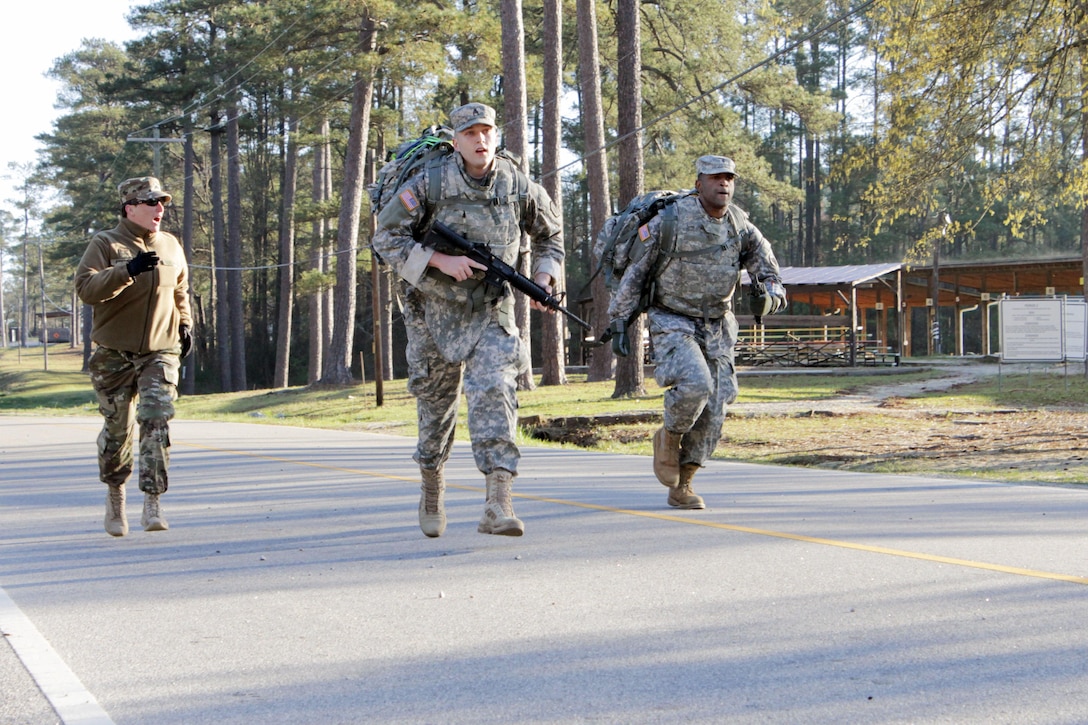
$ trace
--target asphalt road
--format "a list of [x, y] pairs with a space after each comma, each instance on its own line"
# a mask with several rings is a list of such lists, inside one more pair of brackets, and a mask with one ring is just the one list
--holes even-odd
[[162, 499], [171, 530], [152, 534], [139, 529], [139, 496], [130, 484], [130, 536], [113, 539], [102, 530], [105, 488], [96, 480], [96, 418], [0, 417], [0, 631], [0, 724], [389, 723], [1082, 723], [1088, 721], [1088, 490], [812, 470], [714, 462], [695, 479], [707, 511], [671, 511], [646, 458], [526, 447], [514, 493], [527, 535], [515, 539], [475, 533], [484, 494], [467, 445], [456, 445], [449, 472], [446, 536], [428, 540], [417, 528], [418, 481], [409, 438], [275, 426], [176, 421], [173, 426], [172, 488]]

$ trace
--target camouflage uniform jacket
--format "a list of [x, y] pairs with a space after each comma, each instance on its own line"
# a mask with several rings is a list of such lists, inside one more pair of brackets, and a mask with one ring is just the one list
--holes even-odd
[[[434, 208], [433, 219], [444, 222], [471, 241], [486, 243], [494, 255], [516, 268], [524, 229], [532, 242], [532, 277], [541, 272], [560, 280], [564, 257], [562, 229], [557, 207], [542, 186], [523, 177], [520, 183], [515, 165], [505, 158], [496, 157], [492, 171], [480, 182], [466, 173], [461, 155], [453, 151], [442, 162], [441, 199], [427, 200], [427, 177], [423, 170], [411, 176], [379, 214], [373, 248], [411, 288], [423, 294], [427, 305], [427, 328], [449, 361], [461, 359], [473, 345], [486, 311], [503, 295], [484, 284], [481, 273], [460, 283], [427, 265], [434, 251], [416, 240], [433, 220], [426, 217], [426, 208]], [[500, 324], [512, 334], [518, 334], [513, 319], [513, 298], [508, 294], [498, 303]]]
[[[76, 291], [82, 301], [93, 306], [92, 340], [99, 345], [113, 349], [135, 353], [179, 350], [179, 325], [193, 325], [188, 293], [188, 268], [182, 247], [174, 236], [165, 232], [153, 232], [124, 218], [115, 229], [97, 233], [90, 242], [79, 264], [75, 278]], [[126, 267], [127, 262], [143, 251], [155, 251], [159, 258], [158, 265], [150, 271], [131, 278]]]
[[729, 213], [719, 220], [707, 215], [697, 195], [677, 200], [676, 240], [674, 249], [659, 264], [661, 216], [656, 216], [647, 223], [646, 253], [626, 270], [612, 299], [609, 309], [609, 319], [626, 319], [636, 307], [647, 277], [657, 270], [651, 306], [682, 316], [712, 320], [731, 315], [731, 302], [742, 268], [746, 269], [751, 277], [761, 281], [780, 280], [779, 266], [769, 243], [741, 209], [730, 205]]

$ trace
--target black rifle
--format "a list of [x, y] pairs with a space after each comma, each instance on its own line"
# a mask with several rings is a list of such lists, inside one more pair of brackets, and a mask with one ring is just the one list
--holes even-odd
[[486, 244], [470, 241], [442, 222], [435, 221], [422, 245], [444, 252], [448, 250], [461, 254], [476, 262], [485, 266], [483, 282], [497, 289], [503, 289], [506, 283], [525, 294], [532, 300], [561, 313], [585, 329], [590, 329], [589, 324], [561, 305], [560, 299], [494, 255]]

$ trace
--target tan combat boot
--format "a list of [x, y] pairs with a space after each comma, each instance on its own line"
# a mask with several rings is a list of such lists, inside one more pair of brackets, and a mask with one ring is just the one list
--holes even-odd
[[421, 495], [419, 505], [419, 524], [422, 531], [427, 537], [440, 537], [446, 529], [446, 517], [444, 509], [444, 497], [445, 485], [442, 469], [421, 469]]
[[680, 468], [679, 459], [682, 434], [672, 433], [662, 427], [656, 431], [653, 437], [653, 467], [655, 475], [662, 484], [671, 488], [678, 484], [680, 477]]
[[116, 486], [109, 485], [106, 502], [106, 510], [104, 522], [106, 532], [115, 537], [125, 536], [129, 530], [125, 509], [125, 485]]
[[678, 485], [670, 490], [668, 498], [668, 505], [674, 507], [682, 509], [705, 509], [704, 500], [694, 493], [691, 484], [692, 479], [699, 468], [698, 464], [688, 463], [680, 467]]
[[163, 531], [169, 529], [168, 524], [162, 513], [159, 502], [159, 494], [145, 493], [143, 512], [141, 519], [141, 523], [145, 531]]
[[486, 484], [487, 492], [484, 512], [478, 526], [478, 533], [493, 534], [511, 536], [521, 536], [524, 532], [524, 523], [516, 517], [513, 509], [511, 492], [513, 476], [511, 472], [504, 469], [496, 469], [486, 476]]

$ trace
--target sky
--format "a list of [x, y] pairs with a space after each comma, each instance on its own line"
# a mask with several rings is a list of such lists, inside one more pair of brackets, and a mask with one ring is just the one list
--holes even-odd
[[6, 2], [1, 15], [5, 32], [0, 47], [0, 98], [5, 99], [5, 113], [0, 129], [0, 207], [16, 213], [10, 201], [17, 196], [12, 179], [4, 178], [10, 174], [8, 163], [35, 163], [40, 145], [33, 137], [52, 130], [52, 122], [59, 115], [54, 105], [60, 84], [44, 76], [55, 60], [79, 48], [83, 39], [100, 38], [122, 44], [136, 36], [125, 19], [131, 7], [148, 3], [144, 0], [39, 0], [35, 2]]

